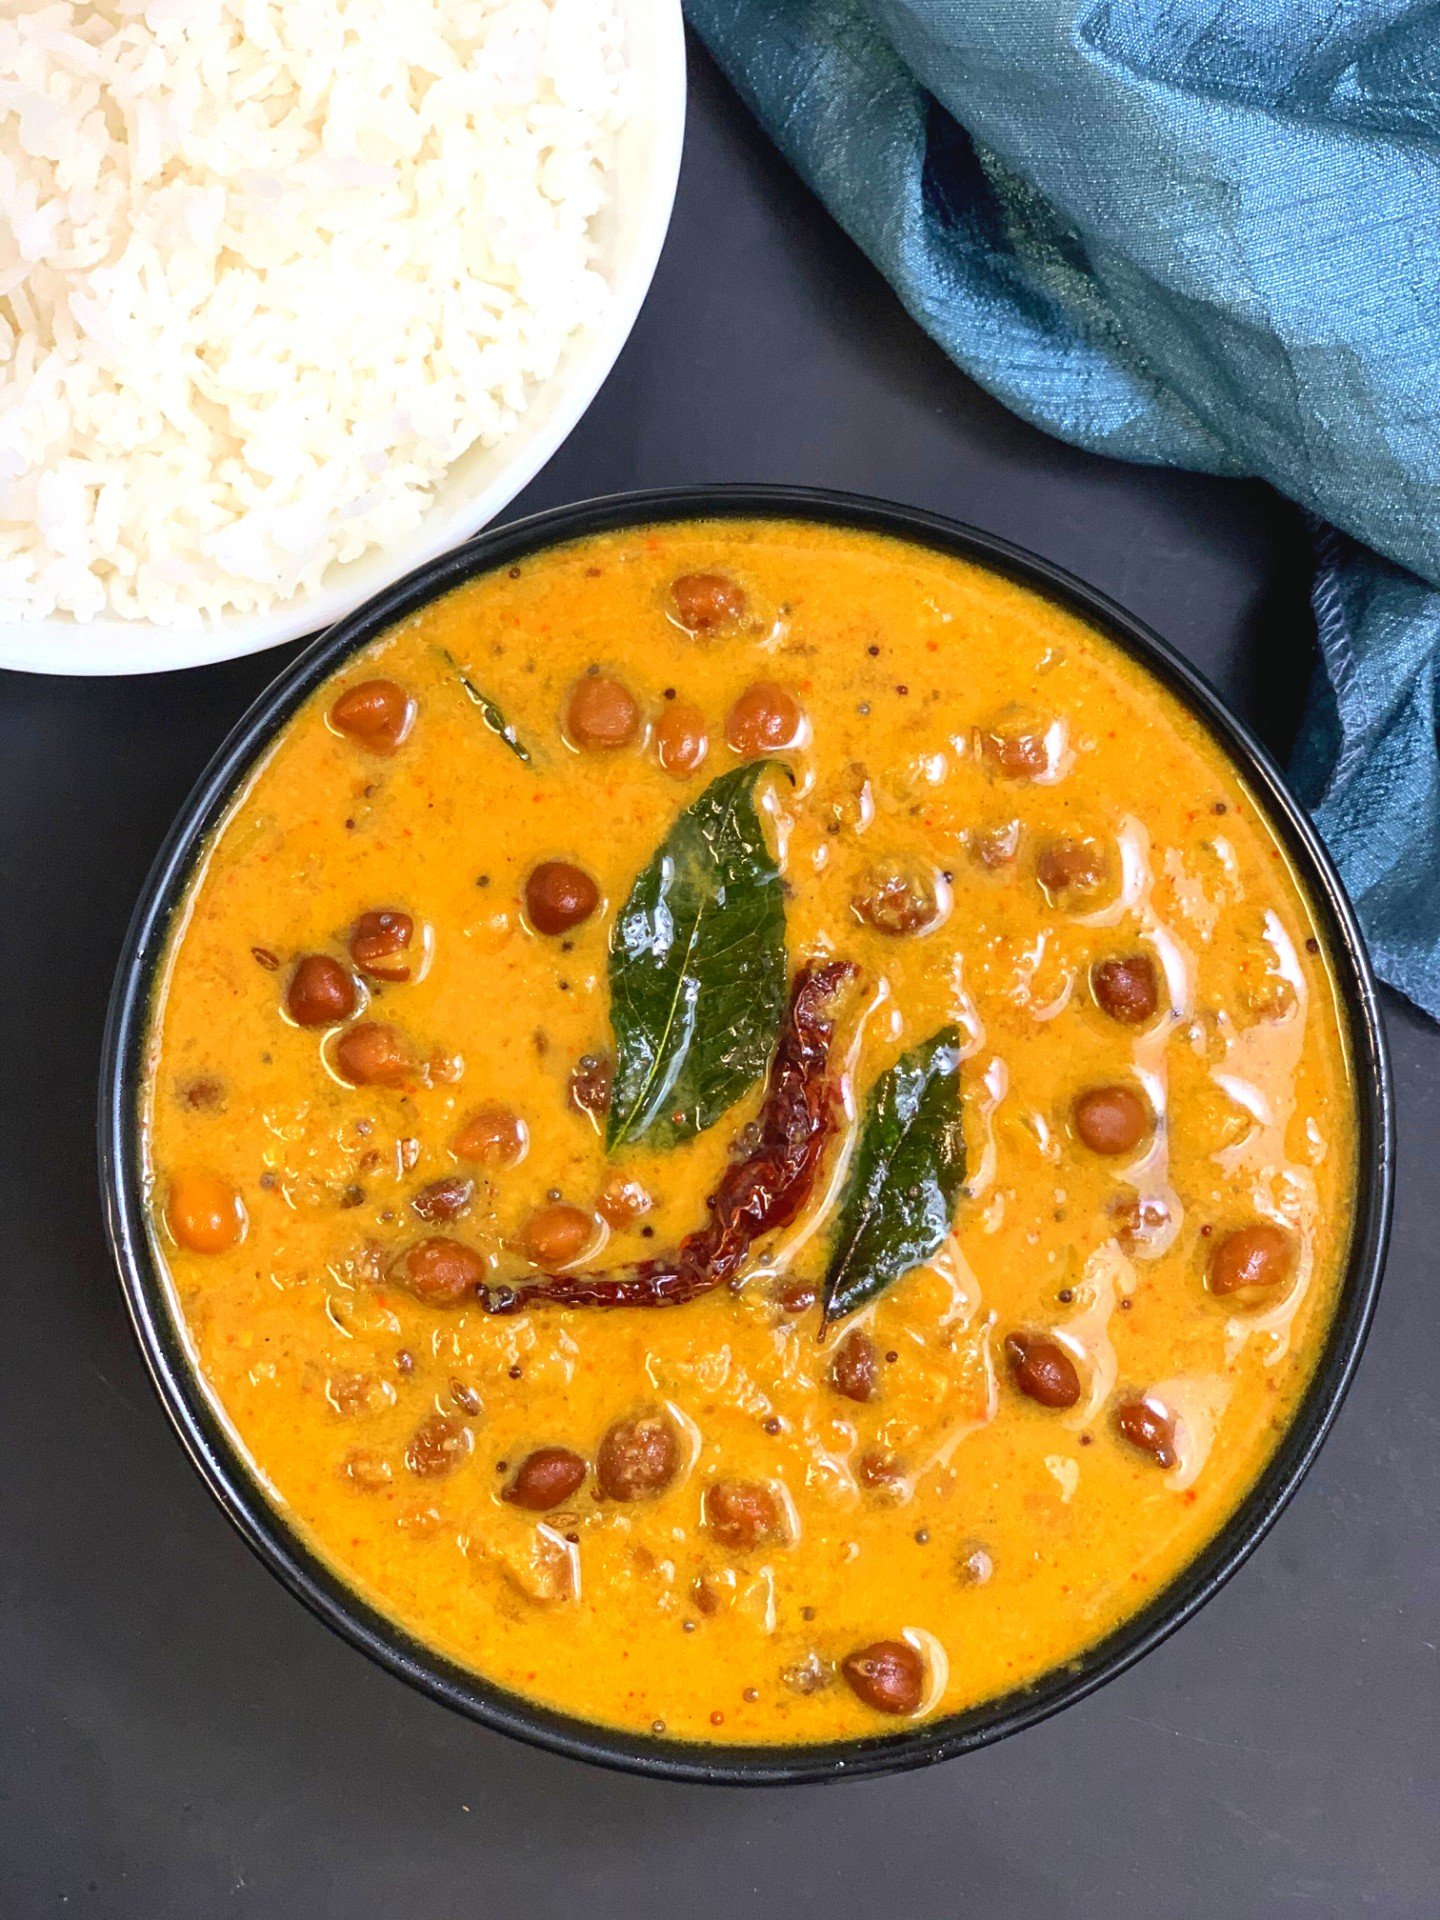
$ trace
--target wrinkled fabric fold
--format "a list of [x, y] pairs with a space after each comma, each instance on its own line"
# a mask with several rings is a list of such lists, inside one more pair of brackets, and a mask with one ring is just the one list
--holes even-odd
[[992, 0], [686, 0], [690, 18], [782, 151], [891, 282], [916, 320], [974, 379], [1024, 418], [1074, 444], [1119, 458], [1265, 478], [1317, 518], [1315, 608], [1322, 655], [1294, 770], [1358, 908], [1381, 976], [1440, 1017], [1440, 771], [1436, 743], [1440, 581], [1440, 36], [1429, 0], [1349, 0], [1324, 10], [1296, 0]]

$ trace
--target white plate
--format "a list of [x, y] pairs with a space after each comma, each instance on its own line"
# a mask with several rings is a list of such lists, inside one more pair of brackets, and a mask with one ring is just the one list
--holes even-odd
[[601, 324], [576, 338], [555, 376], [536, 392], [518, 426], [494, 449], [473, 449], [452, 466], [420, 526], [406, 540], [329, 569], [319, 590], [278, 603], [264, 614], [233, 614], [190, 630], [106, 617], [83, 623], [61, 617], [25, 622], [0, 622], [0, 667], [50, 674], [109, 675], [173, 670], [250, 654], [320, 631], [414, 568], [474, 535], [517, 495], [559, 447], [592, 401], [620, 353], [649, 287], [669, 223], [679, 169], [686, 99], [685, 53], [680, 0], [619, 0], [634, 79], [634, 109], [617, 145], [613, 198], [599, 225], [602, 259], [613, 295]]

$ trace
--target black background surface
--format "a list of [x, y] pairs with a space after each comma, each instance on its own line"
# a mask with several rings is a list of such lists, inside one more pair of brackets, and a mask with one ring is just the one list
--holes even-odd
[[[1400, 1124], [1398, 1212], [1388, 1279], [1361, 1376], [1319, 1463], [1277, 1528], [1231, 1585], [1178, 1637], [1091, 1700], [999, 1747], [924, 1773], [864, 1784], [753, 1793], [669, 1786], [602, 1773], [521, 1748], [463, 1722], [379, 1672], [313, 1621], [241, 1547], [187, 1465], [146, 1382], [102, 1240], [93, 1151], [94, 1084], [105, 1001], [125, 921], [163, 831], [222, 735], [282, 662], [267, 656], [198, 673], [106, 683], [0, 675], [0, 1327], [0, 1920], [71, 1912], [123, 1920], [444, 1920], [472, 1914], [518, 1920], [728, 1920], [737, 1913], [836, 1920], [1289, 1920], [1290, 1916], [1440, 1917], [1437, 1641], [1440, 1367], [1440, 1032], [1387, 995]], [[950, 366], [772, 153], [699, 53], [676, 222], [650, 299], [615, 373], [579, 429], [513, 513], [631, 486], [741, 479], [830, 484], [936, 509], [1022, 542], [1108, 591], [1185, 652], [1283, 757], [1295, 727], [1312, 656], [1306, 549], [1297, 516], [1261, 487], [1113, 465], [1059, 446], [1006, 414]]]

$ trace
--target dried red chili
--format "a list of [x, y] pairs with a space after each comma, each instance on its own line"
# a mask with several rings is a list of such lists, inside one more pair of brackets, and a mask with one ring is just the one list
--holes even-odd
[[836, 1085], [828, 1070], [834, 1023], [831, 1010], [836, 994], [859, 971], [852, 962], [832, 962], [799, 970], [793, 983], [788, 1012], [769, 1074], [754, 1149], [727, 1170], [709, 1203], [709, 1223], [686, 1237], [675, 1251], [611, 1272], [547, 1275], [519, 1286], [493, 1285], [477, 1289], [487, 1311], [503, 1315], [543, 1303], [580, 1307], [655, 1307], [684, 1304], [734, 1278], [755, 1239], [794, 1220], [811, 1192], [823, 1150], [835, 1126]]

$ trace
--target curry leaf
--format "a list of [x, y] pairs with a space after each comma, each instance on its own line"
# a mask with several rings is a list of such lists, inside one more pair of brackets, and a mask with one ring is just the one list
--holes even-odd
[[479, 712], [484, 723], [524, 764], [531, 764], [531, 754], [521, 741], [498, 705], [478, 689], [447, 649], [438, 650], [445, 661], [456, 674], [462, 689]]
[[757, 761], [719, 776], [676, 820], [665, 840], [637, 879], [613, 927], [609, 957], [611, 1012], [617, 1058], [607, 1129], [607, 1147], [645, 1140], [650, 1146], [673, 1147], [712, 1125], [763, 1073], [784, 1013], [786, 994], [785, 916], [779, 869], [765, 839], [754, 791], [767, 763]]
[[905, 1055], [877, 1081], [869, 1096], [863, 1127], [842, 1197], [825, 1287], [824, 1319], [833, 1322], [877, 1297], [889, 1284], [932, 1257], [948, 1236], [964, 1175], [965, 1153], [959, 1098], [959, 1033], [948, 1025]]

